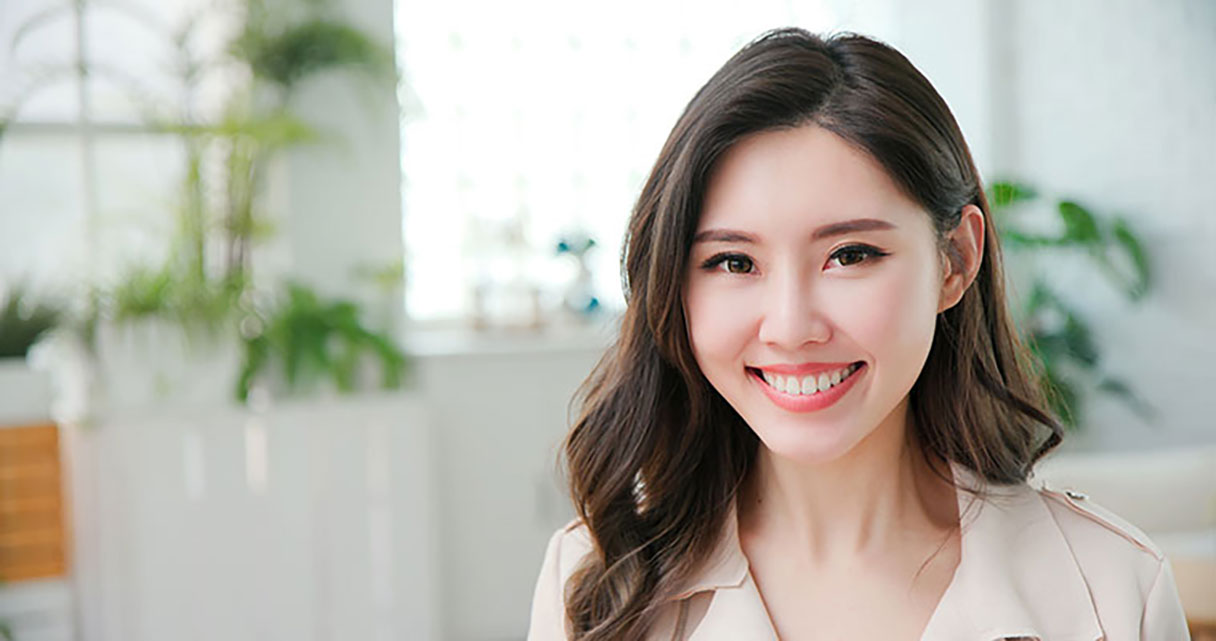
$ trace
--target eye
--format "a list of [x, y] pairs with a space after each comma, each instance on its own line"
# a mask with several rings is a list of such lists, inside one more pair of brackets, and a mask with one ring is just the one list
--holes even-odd
[[869, 245], [862, 245], [858, 244], [844, 247], [837, 250], [830, 256], [830, 260], [835, 260], [840, 266], [845, 267], [852, 266], [866, 262], [873, 262], [877, 259], [889, 255], [889, 254]]
[[751, 258], [745, 255], [736, 253], [722, 253], [711, 257], [702, 264], [702, 268], [708, 270], [713, 270], [718, 269], [733, 274], [746, 274], [751, 273], [754, 269], [754, 263]]

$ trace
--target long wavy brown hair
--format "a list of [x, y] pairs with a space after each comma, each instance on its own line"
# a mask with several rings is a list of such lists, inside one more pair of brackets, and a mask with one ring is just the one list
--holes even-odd
[[[581, 408], [564, 445], [570, 488], [577, 513], [594, 546], [565, 586], [565, 602], [574, 640], [642, 639], [678, 588], [695, 574], [714, 547], [733, 500], [757, 453], [759, 439], [701, 374], [691, 349], [682, 306], [683, 278], [709, 175], [717, 159], [741, 138], [760, 131], [814, 124], [830, 131], [874, 157], [896, 184], [929, 214], [944, 256], [959, 261], [945, 237], [959, 224], [963, 206], [976, 204], [988, 218], [989, 207], [971, 154], [948, 107], [928, 81], [903, 55], [883, 43], [853, 33], [822, 38], [797, 28], [768, 32], [741, 49], [694, 95], [668, 137], [633, 209], [621, 258], [627, 304], [617, 341], [601, 360], [576, 396]], [[924, 454], [963, 465], [986, 483], [1004, 485], [1025, 482], [1035, 462], [1060, 442], [1063, 431], [1041, 392], [1039, 373], [1014, 330], [1007, 306], [998, 237], [989, 223], [979, 274], [958, 303], [939, 315], [928, 359], [910, 394], [910, 436]]]

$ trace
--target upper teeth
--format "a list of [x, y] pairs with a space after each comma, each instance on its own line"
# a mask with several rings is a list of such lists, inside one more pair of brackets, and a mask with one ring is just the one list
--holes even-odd
[[856, 370], [860, 366], [856, 363], [841, 369], [804, 377], [778, 375], [761, 370], [764, 380], [772, 387], [787, 394], [802, 395], [812, 394], [826, 390], [838, 384]]

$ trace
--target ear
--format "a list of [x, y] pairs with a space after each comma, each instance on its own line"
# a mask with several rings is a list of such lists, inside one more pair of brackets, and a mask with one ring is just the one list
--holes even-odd
[[947, 256], [943, 256], [943, 274], [938, 309], [940, 313], [956, 305], [976, 277], [980, 268], [984, 251], [985, 226], [986, 222], [982, 212], [976, 205], [968, 204], [962, 210], [959, 224], [948, 236], [949, 247]]

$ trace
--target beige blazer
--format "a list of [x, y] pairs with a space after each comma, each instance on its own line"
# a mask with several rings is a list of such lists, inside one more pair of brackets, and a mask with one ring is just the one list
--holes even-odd
[[[1090, 501], [1081, 493], [1023, 486], [994, 488], [988, 501], [979, 501], [960, 489], [958, 493], [961, 533], [961, 558], [954, 575], [923, 633], [922, 641], [988, 641], [1029, 638], [1045, 641], [1184, 641], [1190, 639], [1169, 562], [1143, 532]], [[776, 636], [738, 540], [733, 512], [716, 550], [699, 575], [666, 608], [649, 640], [726, 641], [777, 640]], [[591, 546], [586, 528], [573, 522], [551, 538], [534, 592], [528, 641], [554, 641], [568, 638], [562, 593], [565, 582]], [[975, 476], [960, 465], [951, 465], [956, 480], [975, 486]]]

